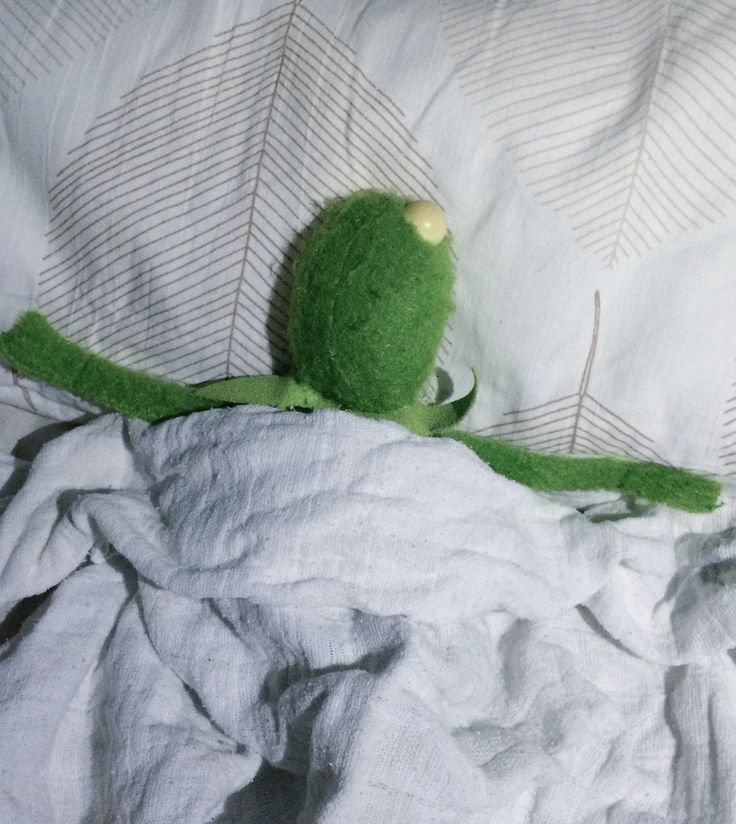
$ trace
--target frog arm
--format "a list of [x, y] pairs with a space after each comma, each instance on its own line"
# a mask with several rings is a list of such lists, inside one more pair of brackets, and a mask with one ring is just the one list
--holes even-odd
[[67, 390], [102, 407], [151, 422], [223, 405], [213, 400], [199, 397], [188, 387], [120, 366], [90, 352], [66, 339], [55, 330], [41, 314], [35, 311], [26, 311], [9, 331], [0, 336], [0, 360], [24, 375]]
[[443, 430], [441, 435], [459, 441], [471, 449], [496, 472], [538, 491], [610, 490], [633, 495], [690, 512], [709, 512], [715, 509], [721, 486], [714, 480], [661, 464], [631, 461], [615, 458], [562, 456], [533, 453], [512, 444], [495, 441], [454, 429]]

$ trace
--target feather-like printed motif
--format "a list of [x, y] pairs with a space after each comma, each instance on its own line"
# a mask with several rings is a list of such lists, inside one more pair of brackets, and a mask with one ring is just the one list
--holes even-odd
[[0, 42], [2, 49], [0, 56], [0, 102], [7, 102], [27, 83], [62, 67], [85, 52], [97, 47], [122, 23], [134, 14], [140, 8], [151, 4], [155, 0], [0, 0]]
[[595, 398], [589, 390], [600, 330], [601, 304], [599, 291], [594, 292], [594, 320], [590, 346], [577, 391], [544, 403], [504, 413], [502, 422], [477, 431], [476, 434], [513, 443], [531, 450], [555, 454], [588, 454], [632, 457], [641, 460], [668, 463], [654, 450], [654, 441]]
[[420, 155], [399, 109], [357, 67], [354, 53], [301, 3], [287, 3], [218, 35], [211, 45], [149, 74], [115, 108], [98, 118], [51, 190], [53, 214], [48, 236], [48, 249], [39, 287], [39, 307], [63, 334], [122, 364], [192, 382], [243, 374], [268, 374], [288, 368], [287, 333], [289, 270], [299, 235], [328, 199], [362, 188], [381, 188], [425, 199], [437, 199], [428, 164]]
[[719, 454], [722, 465], [722, 470], [725, 475], [736, 475], [736, 381], [731, 384], [731, 396], [726, 400], [723, 415], [723, 429]]
[[565, 215], [578, 242], [608, 268], [644, 254], [670, 235], [700, 229], [733, 212], [736, 198], [736, 25], [732, 5], [724, 0], [684, 0], [569, 3], [562, 0], [546, 0], [487, 4], [443, 0], [443, 25], [449, 47], [458, 67], [458, 81], [497, 140], [513, 156], [520, 175], [539, 201]]

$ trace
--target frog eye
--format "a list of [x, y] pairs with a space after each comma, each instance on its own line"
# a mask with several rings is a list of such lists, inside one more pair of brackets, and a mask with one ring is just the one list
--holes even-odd
[[430, 201], [412, 201], [406, 207], [404, 213], [407, 221], [415, 226], [422, 238], [432, 245], [437, 245], [446, 237], [448, 228], [444, 212], [438, 205]]

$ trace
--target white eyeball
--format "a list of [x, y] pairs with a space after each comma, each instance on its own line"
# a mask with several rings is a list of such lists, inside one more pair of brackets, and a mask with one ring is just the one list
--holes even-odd
[[423, 239], [433, 245], [439, 244], [447, 234], [448, 228], [444, 212], [436, 203], [428, 201], [415, 201], [408, 204], [405, 209], [405, 216], [408, 222], [414, 225]]

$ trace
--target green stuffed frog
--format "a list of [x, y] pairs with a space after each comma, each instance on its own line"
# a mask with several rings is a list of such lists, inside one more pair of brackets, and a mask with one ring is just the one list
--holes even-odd
[[290, 375], [237, 377], [197, 386], [182, 385], [116, 365], [62, 338], [39, 313], [28, 310], [0, 340], [0, 359], [24, 375], [59, 386], [110, 410], [151, 422], [231, 404], [261, 404], [285, 410], [333, 408], [400, 423], [419, 435], [452, 438], [470, 448], [496, 472], [539, 491], [613, 490], [694, 512], [713, 511], [721, 488], [716, 481], [663, 465], [609, 458], [544, 455], [455, 429], [472, 404], [475, 392], [449, 404], [420, 404], [417, 399], [431, 373], [452, 306], [451, 294], [454, 275], [450, 255], [450, 239], [442, 210], [436, 204], [368, 190], [330, 203], [307, 238], [294, 267], [289, 336], [293, 367]]

